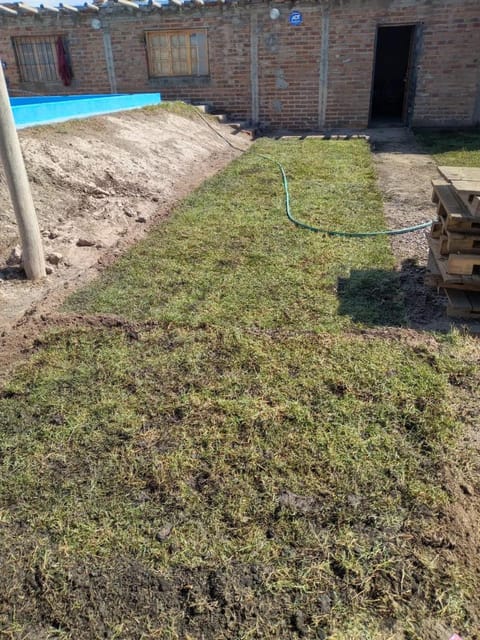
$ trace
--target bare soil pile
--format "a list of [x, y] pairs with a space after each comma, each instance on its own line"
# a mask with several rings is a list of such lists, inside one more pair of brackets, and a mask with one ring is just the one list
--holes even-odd
[[[109, 262], [134, 240], [143, 235], [151, 223], [168, 214], [174, 204], [204, 180], [228, 164], [239, 152], [231, 147], [216, 133], [215, 129], [228, 136], [232, 130], [214, 123], [210, 128], [191, 109], [188, 117], [181, 117], [187, 108], [174, 106], [139, 110], [22, 131], [20, 137], [51, 273], [44, 283], [33, 284], [23, 279], [23, 273], [17, 266], [7, 266], [8, 257], [19, 241], [17, 228], [3, 172], [0, 173], [0, 332], [5, 331], [35, 305], [54, 306], [54, 294], [76, 286], [96, 273], [101, 265]], [[231, 138], [236, 147], [247, 148], [250, 140], [241, 134]]]

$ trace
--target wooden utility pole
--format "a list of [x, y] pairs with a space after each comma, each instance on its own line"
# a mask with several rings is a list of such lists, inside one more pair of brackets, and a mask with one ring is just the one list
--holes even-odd
[[40, 231], [19, 141], [15, 126], [2, 64], [0, 60], [0, 155], [3, 163], [9, 190], [19, 230], [22, 247], [22, 260], [24, 269], [28, 278], [32, 280], [40, 279], [46, 275], [45, 262]]

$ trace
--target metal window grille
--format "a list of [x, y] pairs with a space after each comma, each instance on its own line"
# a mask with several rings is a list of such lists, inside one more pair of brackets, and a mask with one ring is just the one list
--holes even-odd
[[149, 73], [151, 77], [186, 76], [201, 76], [208, 75], [208, 49], [207, 34], [205, 30], [184, 30], [180, 31], [166, 31], [146, 32], [146, 38]]
[[19, 37], [13, 38], [13, 42], [19, 70], [21, 80], [27, 82], [43, 82], [56, 81], [60, 79], [57, 67], [56, 42], [59, 36], [49, 36], [33, 37]]

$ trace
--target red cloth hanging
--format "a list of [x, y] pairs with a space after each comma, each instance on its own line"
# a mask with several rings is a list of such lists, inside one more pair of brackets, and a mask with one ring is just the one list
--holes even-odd
[[58, 37], [56, 43], [56, 47], [58, 67], [58, 71], [61, 78], [65, 86], [70, 86], [73, 76], [72, 70], [70, 64], [66, 50], [64, 44], [62, 37]]

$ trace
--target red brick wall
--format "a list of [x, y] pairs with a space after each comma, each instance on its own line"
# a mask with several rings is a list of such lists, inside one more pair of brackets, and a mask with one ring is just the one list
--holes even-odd
[[[90, 23], [93, 17], [99, 17], [111, 36], [118, 92], [160, 92], [165, 99], [181, 99], [212, 103], [216, 109], [227, 112], [235, 117], [247, 119], [252, 117], [251, 55], [252, 51], [251, 32], [257, 33], [259, 118], [261, 122], [279, 127], [317, 128], [320, 121], [320, 74], [322, 43], [322, 7], [327, 3], [302, 0], [294, 7], [303, 13], [303, 24], [295, 27], [288, 24], [291, 3], [276, 2], [281, 15], [276, 21], [270, 18], [271, 4], [255, 1], [249, 5], [216, 5], [209, 7], [190, 7], [135, 11], [125, 8], [103, 9], [97, 14], [60, 15], [44, 14], [34, 17], [0, 18], [0, 56], [9, 63], [8, 74], [12, 89], [45, 93], [108, 93], [110, 89], [103, 46], [102, 32], [93, 30]], [[329, 13], [328, 52], [328, 75], [325, 125], [331, 128], [368, 126], [377, 26], [423, 24], [423, 48], [417, 69], [418, 77], [412, 124], [432, 126], [473, 125], [474, 104], [479, 91], [480, 39], [480, 0], [331, 0]], [[199, 80], [150, 79], [148, 73], [145, 44], [145, 30], [193, 28], [208, 29], [210, 77]], [[71, 87], [65, 87], [60, 83], [33, 86], [20, 83], [16, 70], [11, 37], [28, 34], [35, 35], [62, 34], [68, 38], [75, 78]]]
[[480, 64], [480, 3], [476, 0], [436, 0], [432, 2], [394, 0], [388, 3], [354, 1], [332, 9], [329, 49], [329, 69], [327, 123], [331, 126], [366, 126], [368, 122], [375, 50], [375, 37], [377, 25], [386, 26], [417, 24], [423, 23], [423, 45], [417, 68], [418, 77], [413, 118], [413, 125], [471, 125], [476, 92], [478, 88], [477, 71]]
[[444, 2], [436, 3], [431, 17], [425, 15], [425, 37], [416, 98], [414, 125], [428, 125], [432, 122], [439, 125], [462, 124], [471, 124], [476, 95], [480, 88], [478, 84], [480, 80], [480, 2], [467, 2], [463, 8], [460, 3], [453, 4]]
[[260, 121], [277, 126], [289, 128], [316, 128], [318, 124], [319, 72], [321, 40], [321, 14], [318, 5], [294, 6], [303, 14], [303, 23], [298, 26], [289, 25], [290, 5], [277, 5], [281, 16], [276, 20], [272, 20], [269, 15], [270, 8], [268, 4], [264, 4], [259, 11], [258, 19], [259, 25], [259, 43], [258, 50], [260, 113]]
[[[12, 94], [27, 95], [31, 93], [50, 94], [48, 95], [75, 93], [110, 93], [110, 88], [106, 68], [102, 36], [101, 32], [91, 29], [90, 22], [93, 16], [90, 14], [79, 19], [63, 16], [59, 19], [55, 17], [46, 16], [41, 18], [37, 17], [5, 18], [0, 26], [0, 57], [7, 62], [7, 69], [6, 74], [9, 80]], [[48, 83], [21, 83], [16, 64], [12, 38], [27, 35], [38, 36], [46, 36], [59, 35], [66, 36], [71, 58], [74, 77], [71, 86], [65, 87], [61, 81]]]
[[[112, 16], [107, 20], [111, 34], [118, 92], [141, 91], [160, 91], [164, 99], [186, 99], [198, 102], [204, 101], [214, 104], [215, 108], [246, 117], [250, 110], [250, 82], [249, 77], [250, 53], [250, 21], [248, 12], [233, 8], [214, 7], [207, 9], [191, 9], [180, 13], [175, 9], [147, 14]], [[210, 78], [206, 81], [187, 80], [182, 84], [177, 84], [170, 79], [149, 78], [148, 73], [145, 43], [145, 31], [159, 29], [174, 30], [184, 28], [196, 28], [207, 29], [208, 36], [209, 66]]]

